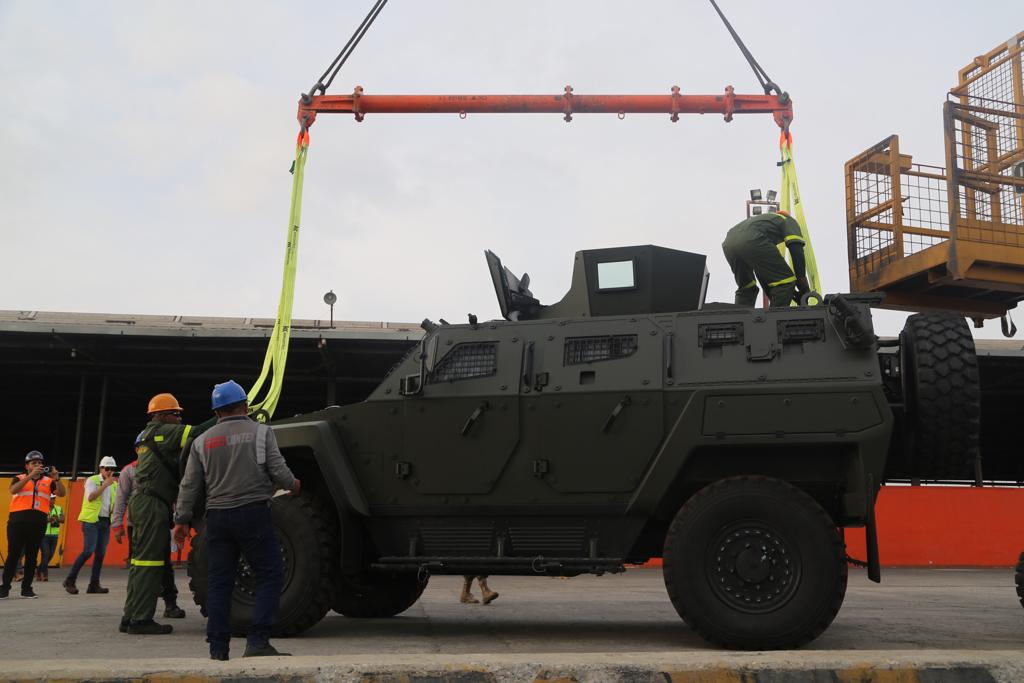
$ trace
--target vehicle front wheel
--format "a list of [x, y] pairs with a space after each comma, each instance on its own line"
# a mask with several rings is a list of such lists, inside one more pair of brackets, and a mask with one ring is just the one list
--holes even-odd
[[[294, 636], [320, 622], [330, 608], [334, 595], [333, 577], [336, 573], [337, 535], [331, 532], [328, 522], [308, 495], [297, 496], [285, 495], [274, 497], [271, 503], [272, 523], [280, 545], [284, 567], [284, 580], [279, 606], [279, 618], [272, 636]], [[231, 598], [230, 624], [234, 635], [243, 636], [248, 631], [254, 599], [255, 577], [243, 557], [239, 561], [235, 585]], [[195, 601], [205, 616], [208, 593], [208, 573], [205, 528], [193, 538], [188, 560], [189, 585]]]
[[844, 599], [847, 583], [847, 567], [843, 546], [834, 522], [818, 503], [801, 490], [781, 480], [758, 476], [741, 476], [716, 481], [695, 494], [678, 512], [667, 533], [663, 558], [664, 579], [673, 606], [686, 623], [709, 642], [732, 649], [763, 650], [796, 648], [809, 642], [822, 633], [834, 619]]

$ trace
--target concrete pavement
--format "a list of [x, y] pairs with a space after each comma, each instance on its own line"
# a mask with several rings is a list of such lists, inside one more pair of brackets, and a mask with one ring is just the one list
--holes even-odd
[[[128, 574], [122, 570], [104, 570], [104, 582], [111, 594], [68, 596], [59, 585], [64, 571], [51, 571], [51, 582], [36, 585], [40, 600], [10, 599], [0, 603], [0, 621], [3, 625], [4, 675], [14, 678], [117, 678], [159, 673], [243, 677], [285, 676], [298, 678], [351, 677], [372, 680], [408, 680], [414, 664], [428, 680], [446, 672], [474, 673], [468, 680], [530, 680], [555, 674], [568, 680], [673, 680], [686, 672], [764, 673], [801, 670], [817, 681], [816, 671], [837, 681], [835, 671], [880, 666], [894, 676], [924, 668], [934, 671], [922, 680], [960, 680], [971, 671], [970, 680], [1024, 680], [1024, 613], [1015, 597], [1011, 570], [884, 570], [882, 585], [869, 584], [861, 570], [852, 570], [846, 601], [835, 623], [818, 639], [799, 652], [759, 654], [722, 652], [709, 647], [686, 627], [669, 604], [659, 569], [633, 569], [623, 575], [566, 579], [494, 576], [490, 585], [502, 595], [490, 606], [459, 604], [460, 577], [434, 577], [421, 601], [394, 619], [354, 620], [332, 613], [302, 637], [277, 641], [278, 648], [297, 655], [287, 660], [214, 664], [205, 659], [204, 622], [188, 595], [183, 571], [178, 574], [187, 619], [171, 620], [176, 632], [169, 636], [130, 636], [116, 632]], [[958, 672], [961, 678], [943, 679], [942, 672]], [[240, 655], [244, 644], [236, 641], [233, 654]]]

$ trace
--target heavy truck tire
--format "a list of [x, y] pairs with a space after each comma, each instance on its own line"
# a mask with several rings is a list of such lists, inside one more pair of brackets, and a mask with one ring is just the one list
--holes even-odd
[[1024, 551], [1020, 555], [1018, 563], [1015, 570], [1015, 582], [1017, 595], [1020, 600], [1022, 607], [1024, 607]]
[[914, 444], [910, 460], [911, 476], [923, 479], [947, 479], [960, 480], [974, 477], [973, 466], [979, 451], [980, 411], [980, 389], [978, 365], [974, 341], [965, 319], [955, 314], [941, 313], [924, 313], [909, 316], [900, 337], [907, 394], [906, 398]]
[[843, 546], [834, 521], [817, 502], [801, 490], [782, 480], [758, 476], [740, 476], [715, 481], [691, 497], [676, 515], [667, 533], [663, 557], [664, 581], [673, 606], [686, 623], [709, 642], [732, 649], [761, 650], [796, 648], [809, 642], [822, 633], [834, 619], [843, 602], [847, 584], [847, 567]]
[[355, 577], [339, 577], [337, 581], [333, 609], [342, 615], [353, 618], [386, 618], [395, 616], [405, 611], [418, 601], [427, 584], [426, 580], [421, 582], [415, 573], [403, 572], [369, 572]]
[[[330, 532], [330, 525], [308, 494], [298, 496], [284, 495], [273, 498], [271, 505], [272, 521], [281, 549], [284, 566], [284, 581], [280, 601], [279, 620], [272, 634], [276, 637], [289, 637], [303, 632], [322, 620], [332, 604], [334, 593], [332, 578], [337, 572], [337, 535]], [[232, 598], [230, 619], [232, 632], [235, 636], [245, 636], [251, 621], [254, 577], [244, 558], [240, 558], [238, 572]], [[205, 529], [201, 529], [192, 541], [188, 562], [189, 587], [197, 604], [205, 617], [208, 582]]]

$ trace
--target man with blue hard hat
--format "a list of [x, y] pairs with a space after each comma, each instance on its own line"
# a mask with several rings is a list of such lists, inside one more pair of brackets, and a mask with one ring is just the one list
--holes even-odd
[[214, 425], [214, 418], [196, 426], [182, 425], [182, 408], [175, 397], [168, 393], [161, 393], [151, 398], [147, 410], [149, 421], [136, 440], [137, 464], [134, 471], [133, 493], [128, 502], [128, 515], [132, 522], [132, 548], [127, 593], [120, 630], [132, 634], [145, 635], [168, 634], [174, 629], [170, 626], [153, 621], [158, 597], [163, 592], [163, 577], [170, 553], [170, 536], [168, 532], [172, 522], [172, 508], [178, 494], [180, 456], [188, 441]]
[[272, 525], [270, 502], [278, 488], [298, 495], [301, 482], [292, 474], [282, 456], [272, 429], [248, 418], [248, 396], [239, 384], [231, 380], [213, 387], [212, 406], [219, 423], [193, 442], [178, 496], [174, 517], [174, 537], [179, 546], [187, 536], [199, 494], [206, 490], [206, 537], [208, 562], [207, 635], [212, 660], [228, 660], [231, 633], [230, 608], [240, 554], [255, 573], [255, 602], [244, 657], [282, 655], [269, 642], [270, 631], [277, 620], [283, 577], [281, 550]]

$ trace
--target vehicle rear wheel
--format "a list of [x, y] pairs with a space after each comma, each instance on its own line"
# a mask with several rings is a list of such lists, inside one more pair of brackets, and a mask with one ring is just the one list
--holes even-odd
[[843, 601], [847, 583], [847, 566], [842, 544], [835, 523], [815, 500], [798, 488], [778, 479], [756, 476], [741, 476], [716, 481], [692, 496], [676, 515], [666, 537], [663, 559], [664, 580], [673, 606], [686, 623], [709, 642], [732, 649], [760, 650], [797, 648], [821, 634], [834, 619]]
[[979, 451], [980, 407], [980, 391], [979, 372], [974, 341], [966, 321], [962, 316], [949, 313], [924, 313], [908, 316], [901, 338], [910, 425], [914, 438], [914, 446], [910, 464], [911, 476], [926, 479], [956, 479], [973, 478], [972, 466]]
[[1016, 593], [1021, 603], [1022, 607], [1024, 607], [1024, 551], [1020, 555], [1018, 563], [1016, 567], [1015, 574]]
[[[284, 566], [284, 580], [280, 601], [279, 619], [273, 635], [279, 637], [295, 636], [319, 622], [329, 610], [334, 594], [332, 578], [336, 573], [337, 555], [337, 535], [330, 532], [330, 526], [309, 496], [276, 496], [271, 503], [272, 520], [281, 549]], [[244, 558], [240, 558], [231, 604], [231, 629], [236, 636], [245, 636], [251, 621], [251, 611], [254, 604], [254, 576]], [[188, 560], [189, 586], [205, 617], [208, 581], [205, 528], [193, 538]]]
[[421, 582], [415, 573], [401, 572], [368, 572], [357, 576], [342, 576], [337, 579], [333, 610], [345, 616], [355, 618], [385, 618], [394, 616], [405, 611], [418, 601], [427, 584], [426, 580]]

